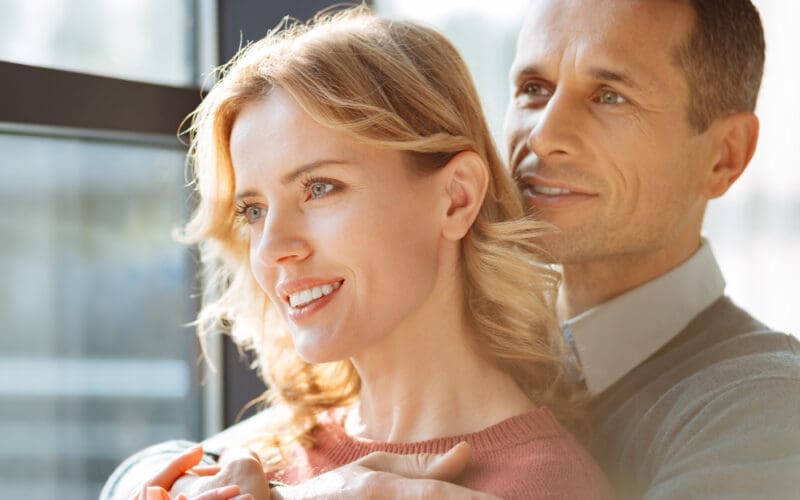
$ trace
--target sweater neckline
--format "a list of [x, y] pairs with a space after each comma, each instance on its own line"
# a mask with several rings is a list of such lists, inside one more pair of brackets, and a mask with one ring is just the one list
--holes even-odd
[[560, 435], [564, 432], [550, 410], [545, 407], [539, 407], [529, 411], [506, 419], [475, 432], [414, 442], [387, 442], [354, 436], [347, 434], [341, 422], [341, 416], [331, 412], [321, 415], [315, 434], [316, 447], [322, 451], [337, 463], [348, 463], [372, 452], [381, 451], [400, 454], [423, 453], [443, 453], [462, 441], [469, 443], [475, 456], [529, 442], [538, 439], [545, 439]]

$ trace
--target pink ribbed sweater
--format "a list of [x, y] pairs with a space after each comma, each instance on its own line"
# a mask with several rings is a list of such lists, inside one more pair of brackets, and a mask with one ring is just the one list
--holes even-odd
[[422, 453], [443, 453], [459, 442], [466, 441], [473, 447], [472, 462], [456, 482], [471, 489], [488, 492], [506, 499], [608, 499], [613, 498], [610, 486], [599, 467], [573, 436], [559, 424], [548, 409], [540, 408], [508, 419], [475, 433], [411, 443], [392, 443], [375, 441], [349, 436], [334, 416], [324, 416], [314, 431], [315, 447], [310, 449], [297, 448], [292, 455], [293, 466], [274, 477], [292, 485], [346, 464], [375, 451], [383, 451], [401, 454]]

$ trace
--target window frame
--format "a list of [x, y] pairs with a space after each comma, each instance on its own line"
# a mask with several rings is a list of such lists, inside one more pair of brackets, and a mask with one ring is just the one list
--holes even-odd
[[[201, 86], [171, 86], [0, 60], [0, 81], [14, 83], [5, 86], [0, 107], [0, 130], [6, 133], [61, 136], [139, 142], [163, 145], [172, 142], [177, 146], [179, 129], [184, 120], [202, 100]], [[242, 45], [261, 38], [287, 15], [303, 20], [308, 19], [322, 9], [342, 3], [334, 0], [195, 0], [193, 11], [195, 18], [195, 63], [198, 73], [196, 81], [203, 81], [204, 87], [213, 82], [200, 76], [199, 71], [209, 72], [221, 62], [229, 60]], [[256, 406], [247, 407], [249, 402], [263, 393], [265, 385], [250, 366], [253, 356], [241, 353], [228, 336], [210, 341], [208, 353], [212, 369], [202, 371], [203, 362], [193, 364], [192, 380], [203, 381], [203, 387], [192, 387], [202, 393], [197, 422], [199, 435], [209, 436], [256, 412]], [[196, 256], [190, 257], [195, 276], [199, 274]], [[199, 288], [199, 279], [189, 285], [188, 294]], [[190, 354], [198, 358], [199, 352]]]

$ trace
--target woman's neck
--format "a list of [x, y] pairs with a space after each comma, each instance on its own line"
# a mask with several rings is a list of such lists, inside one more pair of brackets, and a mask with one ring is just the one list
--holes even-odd
[[425, 305], [422, 311], [379, 345], [352, 360], [362, 379], [360, 401], [348, 419], [347, 430], [349, 434], [374, 440], [394, 442], [411, 442], [475, 432], [535, 407], [511, 376], [478, 355], [469, 343], [474, 334], [461, 305], [460, 291], [455, 291], [455, 298], [448, 293], [433, 295], [440, 298]]

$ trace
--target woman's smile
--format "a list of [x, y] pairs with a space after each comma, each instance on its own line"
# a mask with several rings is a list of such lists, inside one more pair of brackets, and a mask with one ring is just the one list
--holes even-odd
[[344, 279], [337, 279], [301, 278], [282, 282], [277, 288], [279, 296], [283, 297], [288, 318], [295, 323], [300, 323], [309, 318], [330, 303], [344, 283]]

